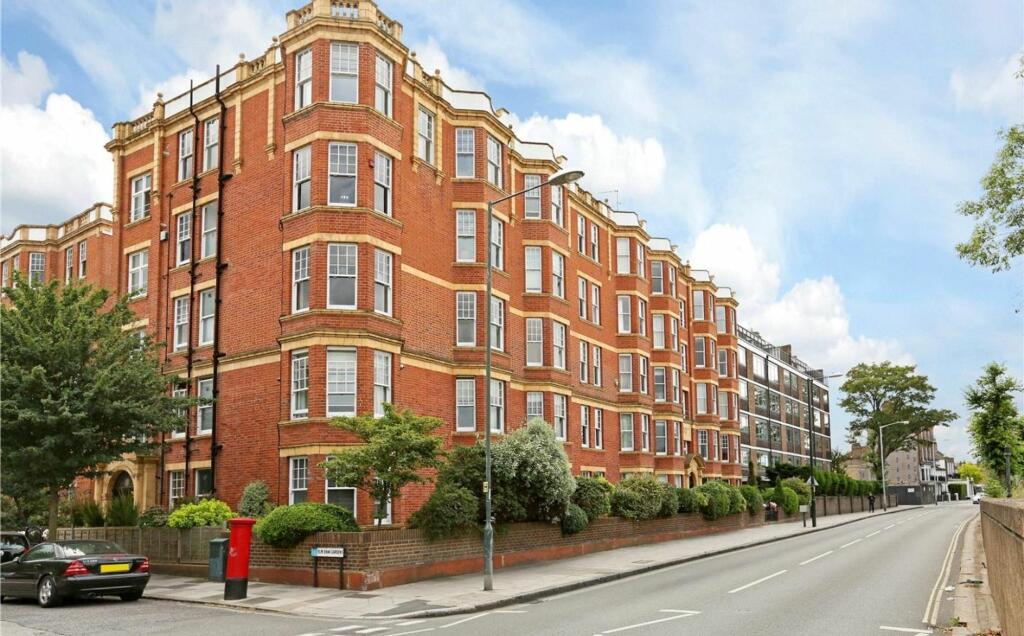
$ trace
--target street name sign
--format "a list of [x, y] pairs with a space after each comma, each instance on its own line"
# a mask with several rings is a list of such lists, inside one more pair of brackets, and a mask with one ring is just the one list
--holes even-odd
[[345, 558], [345, 547], [315, 547], [310, 550], [311, 557], [322, 558]]

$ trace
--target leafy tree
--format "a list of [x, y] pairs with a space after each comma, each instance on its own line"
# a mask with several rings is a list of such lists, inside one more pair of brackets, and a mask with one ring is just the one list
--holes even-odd
[[1004, 144], [988, 172], [980, 181], [984, 191], [979, 201], [965, 201], [960, 204], [957, 211], [962, 215], [977, 220], [969, 240], [955, 246], [960, 257], [967, 260], [973, 265], [990, 268], [994, 272], [1006, 270], [1012, 266], [1012, 260], [1024, 253], [1024, 126], [1017, 125], [998, 133]]
[[831, 455], [831, 471], [837, 473], [845, 473], [845, 466], [850, 460], [851, 456], [850, 452], [844, 453], [838, 449], [833, 449]]
[[964, 462], [957, 467], [957, 471], [961, 478], [972, 480], [976, 484], [983, 484], [985, 479], [984, 477], [984, 473], [978, 465], [972, 463]]
[[442, 439], [432, 433], [443, 424], [440, 418], [417, 416], [408, 410], [399, 412], [390, 404], [384, 404], [384, 416], [377, 418], [370, 414], [354, 417], [340, 417], [332, 420], [332, 425], [353, 433], [362, 441], [362, 445], [335, 452], [322, 465], [328, 478], [333, 479], [341, 485], [358, 488], [370, 494], [379, 503], [374, 512], [377, 525], [381, 523], [387, 512], [387, 503], [407, 485], [426, 481], [422, 471], [437, 467], [442, 456]]
[[[953, 411], [930, 408], [936, 389], [929, 382], [927, 376], [915, 373], [917, 367], [896, 365], [887, 361], [879, 364], [859, 364], [848, 371], [841, 389], [844, 395], [839, 405], [850, 415], [849, 438], [851, 442], [866, 433], [868, 450], [864, 458], [872, 464], [876, 476], [880, 476], [880, 463], [878, 453], [878, 431], [881, 426], [891, 424], [884, 429], [884, 458], [896, 450], [910, 450], [915, 448], [918, 435], [937, 426], [946, 426], [958, 417]], [[892, 424], [905, 420], [906, 424]]]
[[[997, 363], [989, 363], [976, 383], [965, 390], [965, 401], [972, 413], [969, 425], [969, 430], [976, 455], [981, 458], [981, 463], [995, 474], [1005, 479], [1007, 456], [1009, 452], [1010, 474], [1024, 474], [1024, 419], [1020, 416], [1014, 403], [1014, 394], [1024, 390], [1024, 386], [1015, 378], [1008, 375], [1005, 367]], [[1006, 491], [1012, 490], [1012, 483], [1005, 483]]]
[[110, 293], [87, 285], [32, 284], [15, 272], [14, 287], [4, 290], [11, 303], [0, 308], [0, 395], [0, 435], [4, 482], [12, 481], [24, 489], [44, 489], [48, 496], [50, 536], [56, 536], [60, 493], [78, 477], [94, 477], [102, 472], [102, 466], [128, 453], [144, 453], [152, 449], [154, 435], [181, 422], [175, 411], [193, 400], [170, 397], [170, 378], [161, 373], [157, 357], [157, 344], [124, 329], [136, 319], [123, 297], [104, 310]]

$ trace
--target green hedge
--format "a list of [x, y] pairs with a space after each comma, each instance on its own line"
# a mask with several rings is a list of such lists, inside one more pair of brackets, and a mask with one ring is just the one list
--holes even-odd
[[705, 495], [707, 501], [701, 508], [701, 512], [706, 519], [713, 520], [726, 516], [732, 512], [732, 492], [734, 489], [726, 483], [719, 481], [710, 481], [699, 486], [697, 490]]
[[810, 503], [811, 491], [810, 485], [800, 478], [796, 477], [792, 477], [782, 480], [782, 485], [791, 489], [797, 493], [800, 505], [806, 505]]
[[677, 513], [679, 505], [678, 495], [675, 488], [663, 483], [661, 498], [661, 507], [658, 514], [659, 517], [670, 517]]
[[574, 503], [569, 503], [561, 521], [561, 527], [564, 535], [571, 535], [579, 532], [586, 528], [589, 522], [588, 516], [583, 508]]
[[755, 486], [747, 485], [743, 485], [738, 489], [746, 501], [747, 511], [752, 514], [762, 513], [764, 500], [760, 492]]
[[660, 483], [651, 476], [645, 475], [623, 479], [611, 497], [612, 512], [617, 516], [633, 520], [640, 520], [653, 519], [661, 513], [663, 498], [663, 492], [667, 485]]
[[211, 498], [195, 503], [190, 503], [178, 506], [168, 517], [167, 525], [174, 528], [189, 528], [207, 526], [221, 526], [229, 519], [235, 516], [225, 502]]
[[679, 503], [678, 510], [681, 513], [687, 513], [700, 512], [702, 508], [707, 502], [707, 497], [701, 492], [696, 489], [686, 488], [681, 488], [676, 490]]
[[788, 514], [796, 514], [799, 510], [800, 503], [798, 494], [792, 489], [779, 483], [771, 493], [768, 498]]
[[261, 541], [274, 547], [287, 548], [293, 547], [310, 535], [321, 531], [352, 532], [360, 530], [351, 512], [346, 508], [330, 504], [312, 503], [301, 503], [276, 508], [256, 523], [253, 531]]
[[579, 477], [575, 480], [577, 486], [572, 496], [571, 501], [585, 512], [589, 521], [610, 514], [611, 510], [610, 494], [613, 490], [611, 484], [603, 478]]
[[409, 521], [409, 527], [422, 529], [427, 539], [431, 541], [451, 536], [461, 529], [469, 527], [476, 523], [479, 504], [477, 497], [466, 488], [453, 484], [444, 484], [437, 487], [423, 506], [413, 514]]

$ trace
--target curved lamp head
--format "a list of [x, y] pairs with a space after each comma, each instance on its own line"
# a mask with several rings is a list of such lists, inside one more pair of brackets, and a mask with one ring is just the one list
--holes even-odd
[[562, 186], [576, 181], [584, 176], [584, 172], [580, 170], [564, 172], [556, 175], [547, 181], [547, 185], [552, 186]]

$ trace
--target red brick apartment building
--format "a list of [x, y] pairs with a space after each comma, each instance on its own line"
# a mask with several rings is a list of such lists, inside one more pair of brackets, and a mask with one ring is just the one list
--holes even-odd
[[[171, 505], [179, 496], [214, 495], [235, 505], [246, 482], [265, 479], [276, 502], [329, 501], [353, 507], [361, 523], [372, 519], [367, 495], [326, 482], [319, 464], [329, 453], [357, 441], [328, 423], [333, 416], [380, 411], [384, 401], [443, 419], [445, 444], [471, 444], [489, 423], [500, 435], [538, 415], [554, 425], [577, 474], [604, 475], [613, 482], [642, 471], [681, 486], [709, 479], [742, 480], [737, 300], [705, 271], [692, 270], [667, 239], [651, 237], [637, 213], [613, 210], [577, 186], [541, 189], [498, 206], [492, 219], [494, 242], [486, 245], [486, 202], [544, 181], [567, 166], [550, 145], [519, 140], [486, 94], [453, 89], [423, 68], [401, 40], [402, 26], [368, 0], [316, 0], [287, 14], [287, 29], [264, 54], [154, 108], [136, 121], [115, 124], [109, 148], [115, 165], [114, 209], [95, 208], [58, 229], [18, 228], [0, 256], [25, 271], [41, 252], [47, 276], [58, 276], [73, 237], [88, 234], [88, 280], [135, 296], [136, 326], [166, 344], [162, 362], [188, 392], [217, 400], [187, 413], [188, 427], [164, 436], [165, 451], [112, 464], [109, 476], [87, 486], [101, 502], [118, 489], [132, 488], [140, 505]], [[402, 522], [423, 503], [430, 487], [410, 487], [392, 503], [392, 521]], [[495, 367], [491, 405], [483, 405], [484, 329], [493, 333]], [[485, 262], [487, 249], [494, 253], [493, 322], [485, 325]]]

